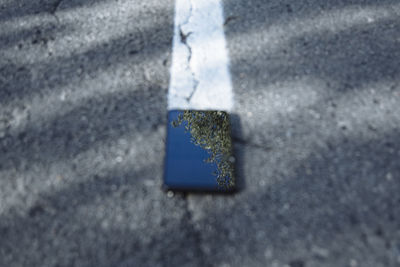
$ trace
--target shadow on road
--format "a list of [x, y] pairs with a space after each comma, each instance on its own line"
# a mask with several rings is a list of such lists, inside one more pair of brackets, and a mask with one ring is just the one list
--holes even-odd
[[[277, 260], [290, 266], [307, 266], [308, 262], [329, 266], [347, 266], [350, 255], [359, 261], [388, 266], [396, 261], [399, 253], [400, 205], [399, 127], [388, 124], [387, 129], [377, 129], [374, 134], [356, 135], [338, 132], [329, 121], [326, 132], [319, 129], [326, 126], [323, 122], [304, 121], [305, 109], [298, 109], [272, 126], [264, 119], [258, 124], [244, 116], [245, 110], [240, 110], [233, 118], [235, 146], [240, 193], [229, 197], [217, 196], [199, 202], [191, 212], [204, 214], [199, 217], [187, 213], [187, 200], [179, 195], [171, 200], [157, 187], [162, 179], [162, 133], [154, 133], [165, 124], [167, 80], [155, 81], [146, 79], [146, 70], [139, 67], [148, 60], [166, 57], [163, 67], [157, 66], [153, 69], [168, 75], [169, 54], [172, 40], [172, 22], [166, 17], [164, 21], [144, 29], [133, 29], [128, 35], [101, 43], [85, 51], [57, 58], [43, 57], [41, 61], [23, 65], [9, 58], [0, 61], [0, 103], [10, 109], [0, 115], [9, 116], [13, 109], [24, 105], [33, 98], [46, 96], [74, 82], [78, 90], [85, 90], [84, 79], [112, 72], [115, 66], [122, 63], [139, 70], [131, 74], [141, 81], [131, 86], [127, 85], [72, 103], [69, 111], [45, 115], [40, 125], [28, 119], [24, 127], [7, 126], [5, 135], [0, 138], [0, 169], [4, 195], [16, 201], [15, 207], [8, 203], [0, 217], [0, 266], [16, 262], [26, 265], [95, 266], [154, 266], [158, 263], [180, 266], [192, 262], [213, 266], [228, 262], [235, 266], [256, 266], [261, 262]], [[359, 24], [337, 31], [307, 32], [294, 36], [272, 53], [268, 50], [268, 43], [253, 54], [232, 54], [231, 68], [236, 93], [245, 99], [248, 92], [259, 92], [269, 85], [306, 76], [323, 81], [328, 89], [313, 108], [321, 111], [326, 119], [330, 115], [323, 100], [347, 98], [349, 92], [360, 91], [372, 84], [390, 83], [392, 92], [397, 89], [400, 74], [398, 41], [395, 37], [400, 33], [400, 19], [391, 16], [371, 23]], [[259, 31], [267, 31], [273, 26], [283, 27], [289, 23], [317, 15], [322, 11], [368, 7], [375, 8], [388, 6], [395, 1], [306, 1], [235, 1], [225, 0], [225, 13], [233, 18], [226, 24], [227, 39]], [[101, 176], [96, 169], [73, 170], [77, 157], [83, 164], [94, 160], [81, 155], [102, 146], [111, 147], [113, 143], [127, 136], [143, 136], [132, 144], [148, 152], [146, 157], [132, 157], [123, 168], [109, 167]], [[0, 39], [0, 49], [24, 49], [18, 45], [26, 41], [46, 47], [45, 37], [72, 33], [72, 26], [53, 23], [3, 35]], [[40, 16], [53, 10], [57, 1], [9, 1], [2, 5], [1, 22], [28, 15]], [[52, 169], [63, 164], [75, 176], [63, 186], [47, 190], [35, 185], [34, 189], [22, 181], [29, 171], [40, 169], [34, 178], [51, 183], [55, 173]], [[308, 147], [302, 143], [304, 135], [319, 132], [323, 146]], [[293, 150], [287, 149], [283, 159], [274, 145], [267, 147], [280, 137], [285, 145], [297, 143]], [[92, 2], [87, 1], [74, 1], [59, 8], [67, 13]], [[249, 132], [264, 138], [266, 146], [255, 145]], [[287, 129], [303, 123], [291, 139], [284, 136]], [[255, 83], [244, 92], [239, 86], [244, 78]], [[309, 153], [299, 161], [297, 148], [305, 148]], [[370, 130], [364, 124], [359, 130], [364, 133]], [[76, 71], [83, 69], [81, 76]], [[265, 124], [268, 128], [256, 127]]]

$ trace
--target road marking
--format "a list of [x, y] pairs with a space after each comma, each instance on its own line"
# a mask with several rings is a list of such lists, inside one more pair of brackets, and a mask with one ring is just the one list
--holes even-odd
[[229, 60], [223, 26], [223, 14], [222, 5], [220, 0], [176, 0], [175, 7], [175, 18], [171, 75], [168, 97], [168, 106], [169, 110], [173, 109], [218, 110], [231, 111], [233, 104], [233, 96], [231, 80], [229, 69]]

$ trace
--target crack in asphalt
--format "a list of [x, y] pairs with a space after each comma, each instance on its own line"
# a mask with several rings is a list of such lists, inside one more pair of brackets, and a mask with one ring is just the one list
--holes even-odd
[[58, 9], [64, 0], [59, 0], [55, 2], [52, 8], [49, 12], [52, 16], [54, 16], [58, 23], [60, 22], [60, 21], [56, 13], [58, 10]]
[[201, 233], [202, 232], [197, 229], [196, 230], [195, 224], [193, 220], [193, 211], [190, 209], [189, 204], [188, 193], [182, 193], [182, 198], [184, 202], [185, 214], [185, 218], [188, 226], [190, 227], [189, 230], [193, 235], [194, 240], [196, 243], [198, 248], [197, 251], [199, 251], [200, 260], [201, 264], [198, 266], [209, 266], [209, 264], [206, 264], [206, 254], [203, 249], [202, 247], [203, 241]]
[[49, 12], [54, 15], [57, 11], [61, 4], [64, 0], [59, 0], [53, 5], [53, 9]]
[[253, 143], [247, 140], [245, 140], [241, 138], [236, 136], [232, 136], [232, 139], [234, 143], [236, 143], [247, 146], [262, 150], [266, 152], [268, 152], [272, 150], [272, 147], [267, 146], [255, 143]]

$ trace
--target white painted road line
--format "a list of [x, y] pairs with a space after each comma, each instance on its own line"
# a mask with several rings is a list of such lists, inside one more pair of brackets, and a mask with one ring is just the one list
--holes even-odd
[[171, 76], [168, 97], [168, 109], [220, 110], [231, 111], [233, 106], [233, 96], [231, 80], [229, 69], [229, 62], [223, 26], [223, 14], [222, 5], [220, 0], [176, 0], [175, 7], [175, 19]]

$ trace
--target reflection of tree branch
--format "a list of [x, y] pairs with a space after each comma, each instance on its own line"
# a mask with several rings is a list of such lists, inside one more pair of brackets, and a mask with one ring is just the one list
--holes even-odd
[[173, 127], [177, 127], [184, 123], [185, 130], [190, 132], [191, 136], [191, 140], [194, 144], [207, 150], [210, 155], [205, 161], [209, 163], [215, 163], [217, 167], [216, 175], [219, 186], [227, 188], [234, 186], [234, 178], [233, 167], [234, 159], [232, 156], [232, 145], [230, 133], [230, 126], [229, 117], [226, 112], [218, 111], [183, 111], [178, 117], [178, 119], [172, 122]]

